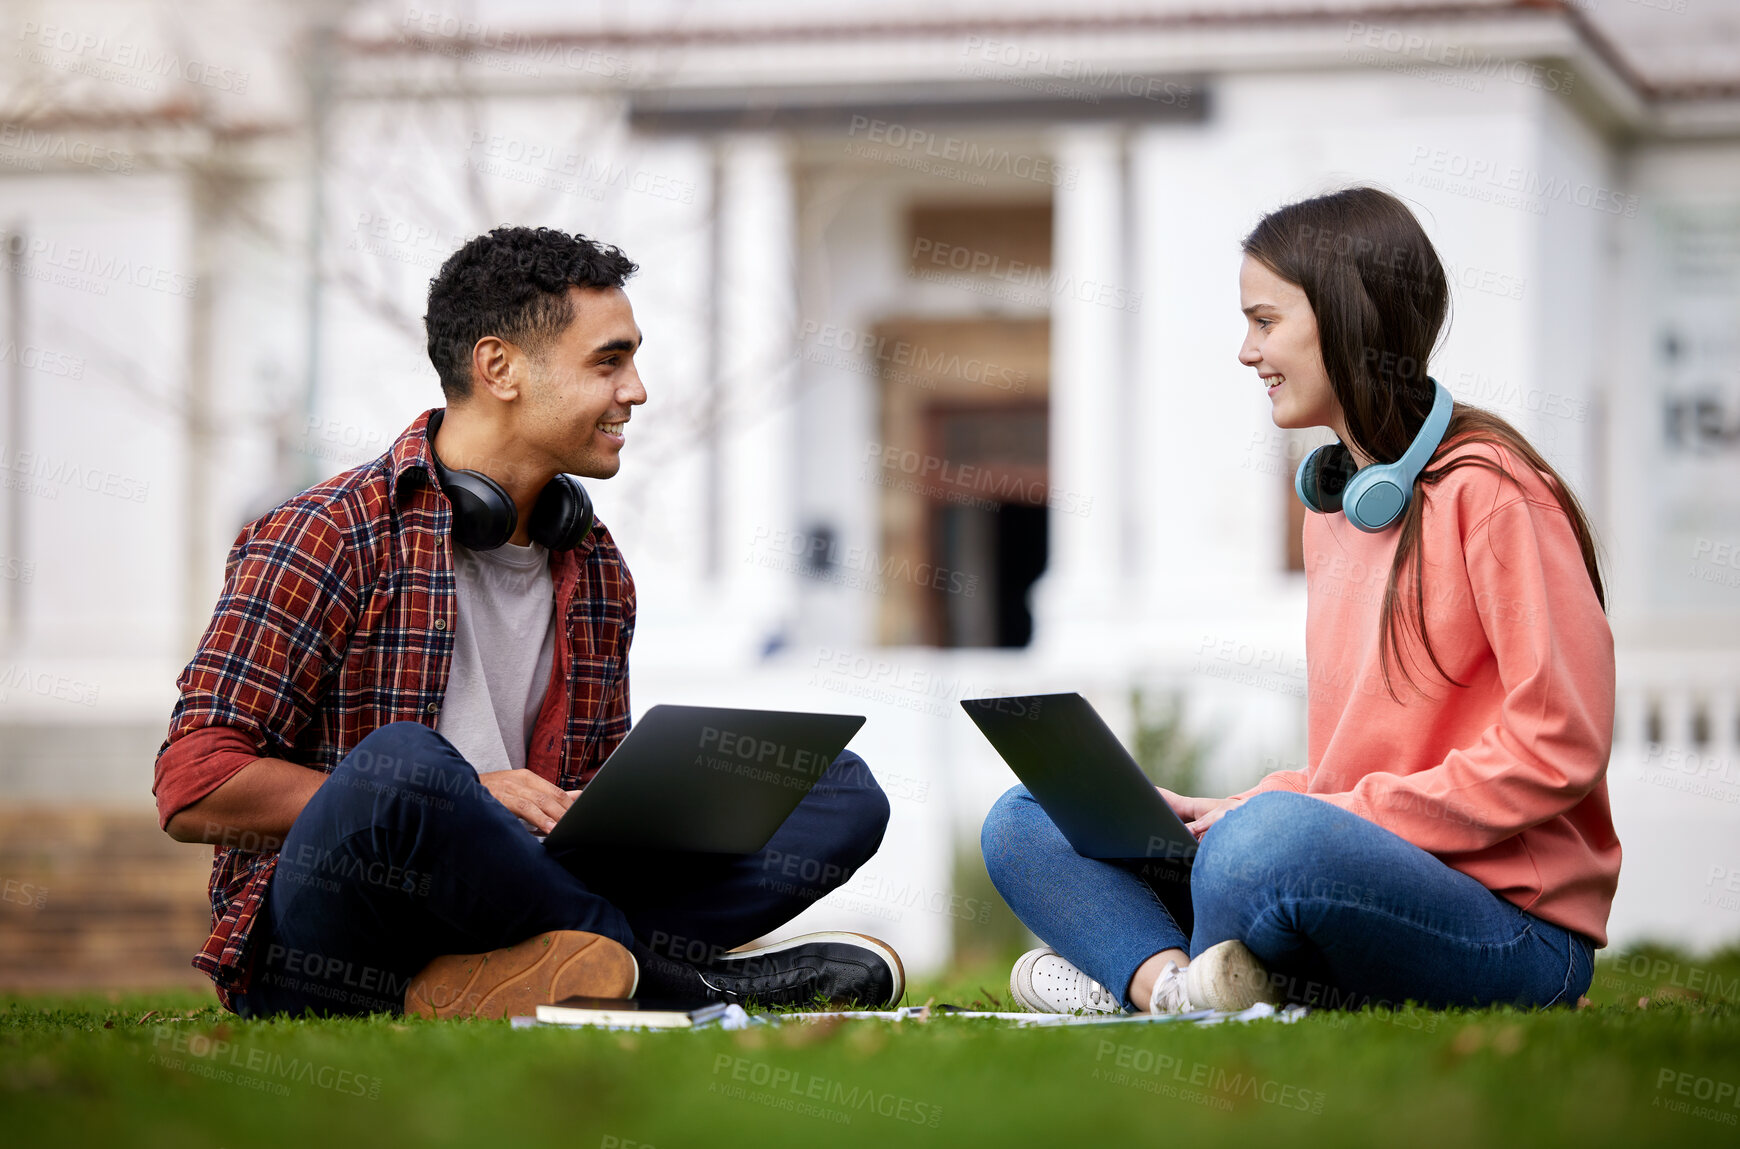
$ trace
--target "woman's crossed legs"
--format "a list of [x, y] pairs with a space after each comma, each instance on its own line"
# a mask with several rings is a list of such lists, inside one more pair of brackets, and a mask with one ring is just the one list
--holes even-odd
[[1158, 953], [1176, 948], [1194, 957], [1218, 943], [1237, 939], [1264, 964], [1285, 999], [1341, 1009], [1416, 1001], [1428, 1007], [1574, 1004], [1590, 984], [1593, 949], [1586, 937], [1528, 914], [1394, 833], [1320, 799], [1289, 792], [1260, 793], [1230, 812], [1204, 835], [1193, 864], [1174, 861], [1114, 863], [1080, 857], [1023, 787], [1015, 787], [994, 805], [981, 832], [982, 849], [992, 881], [1020, 919], [1063, 957], [1132, 1006], [1129, 985], [1139, 966]]

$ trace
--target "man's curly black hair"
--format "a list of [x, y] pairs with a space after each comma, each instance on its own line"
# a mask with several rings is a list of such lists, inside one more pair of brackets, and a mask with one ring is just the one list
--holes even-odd
[[619, 288], [639, 267], [618, 248], [551, 228], [500, 227], [469, 241], [446, 260], [430, 284], [425, 322], [428, 352], [448, 401], [464, 400], [471, 394], [472, 350], [479, 339], [493, 335], [535, 354], [568, 327], [575, 314], [568, 287]]

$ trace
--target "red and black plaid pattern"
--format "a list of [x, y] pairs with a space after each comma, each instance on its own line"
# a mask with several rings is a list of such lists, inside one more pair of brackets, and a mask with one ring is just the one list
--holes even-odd
[[[451, 506], [436, 484], [428, 453], [425, 412], [379, 458], [303, 492], [242, 529], [227, 559], [224, 587], [196, 654], [178, 679], [179, 698], [159, 757], [181, 738], [205, 728], [226, 727], [251, 739], [260, 757], [280, 758], [329, 773], [368, 733], [395, 721], [415, 721], [434, 728], [451, 668], [457, 595], [450, 536]], [[629, 730], [628, 654], [636, 612], [633, 581], [607, 530], [600, 523], [580, 547], [550, 556], [565, 656], [565, 720], [559, 747], [540, 724], [528, 766], [568, 789], [582, 787]], [[249, 983], [253, 957], [247, 944], [278, 855], [218, 847], [210, 883], [214, 931], [192, 963], [213, 978], [224, 1005]]]

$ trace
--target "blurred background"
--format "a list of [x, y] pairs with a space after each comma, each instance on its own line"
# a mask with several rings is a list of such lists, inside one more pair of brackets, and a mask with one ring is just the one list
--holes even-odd
[[590, 486], [639, 583], [633, 705], [678, 701], [868, 714], [855, 743], [890, 795], [894, 819], [876, 859], [793, 925], [855, 928], [891, 939], [918, 974], [1014, 951], [1024, 936], [978, 862], [979, 821], [1013, 778], [957, 707], [960, 697], [1078, 689], [1092, 699], [1158, 781], [1217, 795], [1303, 761], [1306, 681], [1295, 464], [1316, 439], [1275, 429], [1254, 374], [1237, 363], [1239, 241], [1265, 210], [1353, 182], [1378, 183], [1411, 203], [1453, 279], [1453, 324], [1432, 372], [1458, 396], [1513, 419], [1576, 488], [1603, 542], [1621, 694], [1609, 783], [1625, 858], [1612, 942], [1715, 946], [1740, 936], [1740, 4], [1732, 0], [1227, 0], [942, 0], [815, 4], [786, 0], [43, 3], [10, 0], [0, 25], [0, 987], [204, 984], [187, 962], [205, 934], [208, 848], [174, 844], [158, 830], [149, 789], [179, 674], [208, 618], [236, 530], [300, 488], [378, 455], [420, 412], [441, 402], [420, 326], [428, 278], [465, 239], [498, 224], [551, 225], [617, 243], [644, 269], [631, 283], [650, 402], [635, 414], [620, 476]]

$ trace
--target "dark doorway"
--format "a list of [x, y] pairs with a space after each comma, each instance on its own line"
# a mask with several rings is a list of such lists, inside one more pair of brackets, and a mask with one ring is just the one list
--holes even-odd
[[1025, 645], [1032, 638], [1026, 593], [1046, 561], [1044, 509], [1048, 499], [1048, 403], [1049, 323], [1043, 318], [984, 317], [967, 319], [896, 319], [876, 327], [876, 345], [883, 348], [881, 434], [863, 475], [880, 488], [881, 548], [877, 560], [890, 571], [879, 608], [878, 637], [883, 644], [988, 647]]
[[1024, 647], [1032, 640], [1033, 622], [1027, 595], [1046, 566], [1048, 522], [1046, 506], [1007, 502], [988, 507], [981, 505], [947, 505], [937, 508], [935, 549], [941, 570], [934, 589], [935, 611], [941, 625], [940, 645], [951, 647]]

